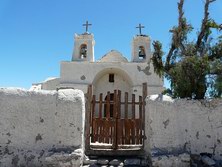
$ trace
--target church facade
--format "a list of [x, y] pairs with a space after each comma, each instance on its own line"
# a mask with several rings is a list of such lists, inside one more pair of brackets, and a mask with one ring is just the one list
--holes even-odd
[[93, 94], [97, 95], [97, 96], [101, 93], [113, 92], [115, 90], [120, 90], [123, 92], [128, 92], [129, 94], [142, 95], [142, 83], [147, 83], [148, 94], [158, 94], [162, 92], [163, 88], [163, 80], [157, 75], [154, 72], [153, 66], [151, 62], [152, 53], [151, 50], [151, 41], [149, 36], [140, 34], [133, 37], [131, 49], [132, 51], [131, 56], [131, 60], [129, 61], [118, 51], [112, 50], [106, 54], [99, 60], [95, 61], [94, 50], [95, 43], [94, 34], [86, 32], [82, 34], [75, 34], [74, 41], [74, 47], [71, 61], [62, 61], [60, 67], [60, 77], [58, 78], [50, 79], [42, 83], [41, 84], [41, 89], [50, 90], [63, 89], [70, 88], [79, 89], [86, 93], [87, 93], [88, 84], [93, 86]]

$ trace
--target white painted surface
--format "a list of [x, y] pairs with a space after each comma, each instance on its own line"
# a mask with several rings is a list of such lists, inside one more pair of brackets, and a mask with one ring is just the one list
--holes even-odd
[[[94, 44], [95, 46], [94, 35], [92, 34], [85, 33], [83, 34], [75, 34], [75, 35], [74, 39], [75, 37], [74, 48], [72, 58], [73, 61], [84, 61], [93, 62], [94, 60]], [[87, 51], [86, 58], [84, 58], [82, 59], [80, 55], [80, 49], [82, 44], [85, 44], [87, 47]]]
[[104, 55], [98, 62], [128, 62], [128, 60], [119, 52], [115, 50], [111, 50], [111, 51]]
[[176, 100], [175, 102], [159, 101], [148, 100], [146, 107], [146, 135], [150, 140], [150, 148], [170, 152], [176, 152], [180, 150], [188, 151], [193, 154], [198, 154], [203, 152], [212, 153], [216, 159], [222, 159], [222, 100], [214, 100], [210, 102], [203, 101], [185, 100]]
[[[119, 86], [115, 87], [115, 89], [121, 90], [130, 94], [133, 93], [137, 95], [137, 96], [142, 94], [142, 84], [146, 82], [148, 85], [148, 94], [160, 94], [163, 90], [163, 80], [159, 76], [154, 73], [154, 69], [151, 60], [152, 54], [150, 45], [151, 45], [149, 36], [134, 36], [132, 44], [132, 59], [130, 63], [119, 51], [112, 50], [103, 56], [99, 61], [95, 62], [94, 59], [94, 45], [95, 43], [93, 34], [84, 33], [79, 35], [75, 33], [75, 41], [72, 59], [72, 61], [65, 61], [61, 62], [60, 71], [60, 78], [48, 81], [42, 83], [42, 89], [50, 90], [54, 90], [58, 88], [73, 88], [82, 90], [86, 94], [87, 92], [88, 85], [92, 84], [94, 87], [94, 93], [107, 93], [110, 89], [114, 88], [111, 84], [107, 84], [107, 80], [103, 79], [105, 75], [109, 75], [111, 73], [115, 73], [117, 77], [114, 84]], [[80, 51], [81, 45], [87, 45], [87, 54], [86, 58], [80, 59]], [[146, 55], [145, 59], [141, 60], [139, 57], [139, 48], [140, 46], [144, 48]], [[97, 82], [99, 85], [98, 87]]]
[[28, 91], [23, 89], [9, 88], [11, 89], [4, 88], [0, 88], [0, 111], [1, 115], [0, 120], [0, 166], [3, 167], [18, 166], [22, 165], [27, 166], [41, 166], [44, 162], [44, 158], [50, 150], [71, 151], [76, 148], [80, 148], [82, 144], [83, 125], [82, 118], [84, 115], [85, 108], [84, 103], [84, 96], [82, 92], [78, 90], [72, 90], [46, 91]]
[[147, 98], [150, 100], [157, 101], [170, 102], [174, 102], [174, 98], [173, 100], [170, 96], [160, 94], [156, 94], [154, 95], [149, 95]]
[[[151, 41], [149, 37], [148, 36], [144, 36], [136, 35], [138, 36], [134, 36], [132, 42], [132, 50], [131, 61], [134, 62], [148, 62], [150, 59], [152, 55], [151, 50]], [[145, 59], [140, 59], [139, 56], [139, 48], [140, 46], [144, 47], [146, 56]]]

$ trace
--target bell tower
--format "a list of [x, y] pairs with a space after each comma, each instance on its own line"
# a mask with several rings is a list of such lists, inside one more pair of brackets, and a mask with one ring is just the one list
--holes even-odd
[[133, 38], [132, 45], [132, 52], [131, 61], [134, 62], [148, 62], [151, 57], [151, 50], [150, 43], [150, 39], [147, 35], [143, 35], [141, 32], [141, 29], [144, 28], [146, 28], [140, 24], [139, 25], [139, 26], [135, 28], [139, 28], [139, 35], [137, 35]]
[[88, 30], [88, 26], [92, 25], [93, 24], [89, 24], [87, 20], [86, 22], [87, 23], [82, 25], [86, 27], [86, 29], [85, 33], [81, 34], [75, 34], [74, 41], [74, 48], [72, 56], [72, 61], [85, 61], [94, 62], [94, 48], [95, 42], [93, 34], [89, 33]]

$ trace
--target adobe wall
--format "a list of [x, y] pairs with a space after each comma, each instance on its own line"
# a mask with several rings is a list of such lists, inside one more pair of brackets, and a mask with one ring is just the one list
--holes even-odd
[[164, 101], [161, 96], [158, 100], [148, 100], [146, 107], [146, 134], [149, 139], [150, 145], [153, 155], [170, 154], [176, 154], [181, 153], [185, 151], [192, 154], [198, 154], [206, 152], [213, 154], [215, 159], [222, 159], [222, 100], [214, 100], [210, 102], [203, 101], [185, 100], [177, 100], [173, 102]]
[[0, 166], [3, 167], [41, 166], [45, 166], [45, 157], [52, 153], [58, 152], [59, 153], [70, 153], [75, 150], [82, 147], [83, 123], [82, 118], [85, 111], [84, 96], [81, 91], [69, 89], [70, 90], [48, 91], [30, 91], [18, 89], [1, 88], [0, 91]]

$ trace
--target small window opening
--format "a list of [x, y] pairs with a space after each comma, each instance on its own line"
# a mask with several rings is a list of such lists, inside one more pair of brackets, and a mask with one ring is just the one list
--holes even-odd
[[87, 45], [86, 44], [82, 44], [80, 48], [80, 57], [81, 59], [85, 59], [87, 56]]
[[139, 49], [139, 59], [142, 60], [146, 58], [145, 50], [143, 46], [140, 46]]
[[112, 82], [113, 84], [114, 80], [114, 74], [109, 74], [109, 82]]

